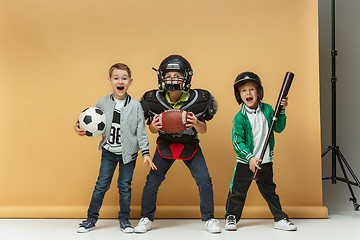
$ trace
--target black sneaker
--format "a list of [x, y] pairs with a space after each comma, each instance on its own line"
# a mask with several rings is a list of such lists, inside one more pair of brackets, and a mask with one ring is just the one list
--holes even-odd
[[119, 221], [120, 223], [120, 229], [125, 233], [133, 233], [134, 231], [134, 230], [131, 224], [128, 220], [123, 220], [125, 219]]
[[95, 229], [95, 223], [90, 220], [87, 219], [87, 220], [82, 221], [82, 223], [80, 223], [78, 228], [77, 231], [79, 233], [85, 233], [90, 231], [94, 229]]

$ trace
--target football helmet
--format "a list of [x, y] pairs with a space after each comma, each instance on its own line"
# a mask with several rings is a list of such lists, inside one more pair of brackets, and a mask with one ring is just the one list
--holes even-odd
[[[191, 85], [191, 81], [193, 73], [190, 63], [183, 57], [179, 55], [170, 55], [162, 61], [158, 69], [152, 68], [157, 72], [158, 80], [158, 86], [160, 91], [181, 91], [188, 92]], [[184, 78], [179, 78], [169, 77], [165, 78], [165, 74], [170, 71], [181, 72], [184, 76]]]
[[260, 100], [262, 100], [264, 95], [264, 93], [261, 81], [259, 76], [256, 74], [252, 72], [245, 72], [241, 73], [236, 77], [234, 85], [234, 89], [235, 97], [239, 105], [243, 102], [240, 96], [239, 87], [241, 85], [249, 81], [256, 81], [254, 82], [258, 83], [258, 96]]

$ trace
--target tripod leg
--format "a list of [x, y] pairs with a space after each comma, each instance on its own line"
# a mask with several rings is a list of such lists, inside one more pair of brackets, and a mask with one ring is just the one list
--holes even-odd
[[[345, 171], [345, 169], [342, 161], [344, 161], [344, 159], [346, 163], [347, 163], [346, 161], [345, 158], [342, 158], [343, 156], [338, 148], [336, 148], [337, 157], [341, 168], [345, 179], [348, 181], [350, 181], [349, 180]], [[350, 184], [347, 181], [347, 185], [351, 195], [351, 198], [348, 200], [353, 202], [354, 209], [357, 211], [358, 211], [360, 206], [357, 202], [357, 200]]]
[[[321, 154], [321, 158], [323, 158], [332, 148], [332, 146], [328, 146], [328, 148]], [[325, 180], [330, 179], [334, 180], [334, 176], [330, 176], [332, 177], [323, 177], [322, 180]], [[334, 169], [334, 165], [332, 168]]]
[[342, 160], [352, 176], [357, 184], [358, 187], [360, 187], [360, 183], [354, 172], [352, 170], [350, 166], [343, 155], [338, 147], [337, 148], [337, 153], [339, 157], [340, 155], [341, 160]]
[[329, 147], [322, 153], [321, 157], [325, 156], [332, 148], [331, 146], [327, 146]]

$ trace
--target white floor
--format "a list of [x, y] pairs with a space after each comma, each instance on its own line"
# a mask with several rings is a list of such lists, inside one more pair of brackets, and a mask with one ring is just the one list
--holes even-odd
[[[229, 232], [224, 230], [219, 234], [211, 234], [202, 230], [202, 224], [200, 220], [192, 219], [158, 219], [154, 221], [152, 230], [144, 234], [125, 234], [120, 231], [117, 220], [113, 219], [100, 219], [97, 224], [96, 229], [88, 233], [76, 233], [77, 226], [80, 221], [79, 219], [0, 219], [0, 240], [30, 240], [34, 239], [39, 240], [70, 240], [74, 239], [85, 240], [107, 240], [116, 239], [145, 240], [149, 239], [154, 240], [191, 240], [193, 239], [200, 240], [204, 239], [208, 240], [245, 239], [308, 240], [316, 239], [337, 240], [343, 239], [345, 240], [360, 239], [360, 211], [354, 211], [341, 212], [334, 214], [329, 214], [329, 219], [292, 219], [299, 229], [295, 232], [287, 232], [273, 229], [273, 221], [270, 219], [246, 219], [239, 221], [237, 232]], [[135, 226], [139, 220], [133, 218], [130, 222]], [[222, 228], [224, 227], [224, 220], [220, 219], [220, 223]]]

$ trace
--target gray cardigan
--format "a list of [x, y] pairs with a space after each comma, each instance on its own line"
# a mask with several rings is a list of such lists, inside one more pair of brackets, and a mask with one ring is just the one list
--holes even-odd
[[[143, 156], [149, 155], [149, 144], [145, 127], [144, 117], [144, 113], [140, 103], [129, 95], [127, 94], [124, 107], [120, 110], [120, 129], [122, 149], [123, 162], [125, 164], [137, 159], [139, 148], [141, 151]], [[95, 106], [101, 109], [105, 112], [106, 118], [106, 129], [102, 136], [102, 140], [99, 145], [99, 150], [103, 147], [110, 136], [110, 131], [112, 123], [113, 118], [113, 114], [115, 107], [115, 101], [113, 95], [107, 95], [101, 98]]]

